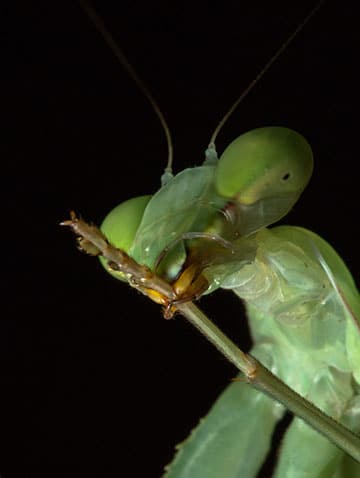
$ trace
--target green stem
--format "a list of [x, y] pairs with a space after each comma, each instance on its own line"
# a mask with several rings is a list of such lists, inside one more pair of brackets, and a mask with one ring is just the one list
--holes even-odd
[[190, 322], [237, 368], [246, 375], [248, 382], [257, 389], [281, 403], [292, 412], [356, 460], [360, 463], [360, 438], [329, 416], [324, 413], [313, 404], [302, 397], [277, 378], [258, 361], [243, 352], [192, 302], [178, 304], [176, 309]]
[[237, 345], [228, 338], [193, 302], [184, 302], [186, 303], [176, 305], [176, 307], [182, 315], [198, 329], [220, 352], [242, 372], [248, 377], [255, 372], [256, 367], [254, 367], [253, 359], [239, 349]]

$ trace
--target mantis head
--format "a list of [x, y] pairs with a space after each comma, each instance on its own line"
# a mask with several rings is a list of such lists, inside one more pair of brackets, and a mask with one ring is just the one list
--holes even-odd
[[[256, 129], [242, 135], [230, 144], [222, 154], [215, 170], [215, 187], [218, 195], [228, 203], [235, 216], [230, 228], [236, 233], [235, 237], [246, 236], [278, 220], [288, 212], [297, 200], [308, 182], [312, 172], [312, 153], [309, 145], [301, 135], [287, 128], [269, 127]], [[181, 234], [193, 232], [191, 228], [195, 226], [195, 232], [202, 232], [197, 222], [206, 224], [206, 214], [214, 210], [206, 207], [202, 212], [198, 196], [210, 202], [212, 198], [204, 195], [204, 191], [210, 190], [207, 181], [214, 181], [214, 175], [207, 172], [208, 176], [204, 180], [205, 169], [195, 169], [182, 172], [156, 194], [150, 204], [151, 195], [137, 197], [121, 203], [108, 214], [101, 225], [101, 230], [113, 246], [133, 256], [135, 243], [135, 260], [148, 265], [154, 262], [164, 245]], [[182, 249], [169, 261], [176, 264], [176, 270], [180, 270], [186, 253]], [[100, 257], [103, 266], [116, 278], [125, 280], [123, 274], [110, 268], [104, 259]], [[162, 265], [169, 268], [170, 264], [166, 261]]]
[[308, 183], [312, 173], [313, 165], [313, 157], [311, 149], [305, 138], [295, 131], [281, 127], [265, 127], [250, 131], [240, 136], [229, 145], [220, 157], [215, 179], [217, 192], [222, 196], [230, 199], [238, 208], [239, 234], [248, 234], [277, 221], [285, 215], [293, 206]]

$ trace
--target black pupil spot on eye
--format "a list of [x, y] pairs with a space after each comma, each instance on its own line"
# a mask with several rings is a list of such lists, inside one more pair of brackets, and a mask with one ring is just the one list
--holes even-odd
[[290, 177], [290, 173], [286, 173], [282, 176], [282, 180], [285, 181], [289, 179]]

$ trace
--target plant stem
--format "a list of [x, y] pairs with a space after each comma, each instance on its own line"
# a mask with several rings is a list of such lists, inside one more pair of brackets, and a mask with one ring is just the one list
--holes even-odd
[[192, 302], [187, 302], [176, 306], [180, 313], [190, 322], [238, 369], [245, 375], [249, 384], [281, 403], [288, 409], [356, 460], [360, 463], [360, 438], [334, 419], [324, 413], [316, 406], [302, 397], [275, 376], [259, 362], [249, 355], [243, 352]]
[[248, 377], [252, 375], [256, 370], [256, 366], [254, 366], [253, 359], [239, 349], [237, 345], [228, 338], [193, 302], [184, 302], [186, 303], [176, 305], [176, 307], [182, 315], [198, 329], [220, 352], [242, 372]]

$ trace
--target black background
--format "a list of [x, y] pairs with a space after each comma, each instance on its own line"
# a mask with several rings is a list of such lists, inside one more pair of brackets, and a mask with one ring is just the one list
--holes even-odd
[[[156, 192], [166, 159], [165, 137], [150, 107], [75, 1], [13, 4], [4, 20], [6, 30], [3, 98], [2, 163], [4, 216], [3, 221], [3, 305], [0, 324], [1, 426], [0, 468], [5, 476], [40, 476], [40, 469], [52, 470], [47, 476], [135, 476], [158, 477], [172, 456], [174, 445], [183, 440], [236, 372], [185, 320], [163, 321], [159, 307], [105, 274], [96, 260], [77, 252], [73, 235], [57, 226], [73, 209], [98, 224], [111, 208], [129, 197]], [[234, 2], [168, 2], [158, 1], [94, 2], [99, 14], [163, 109], [175, 139], [175, 171], [200, 163], [211, 133], [224, 112], [309, 11], [315, 2], [240, 1]], [[244, 131], [264, 125], [282, 125], [298, 130], [311, 142], [315, 157], [315, 172], [310, 185], [285, 222], [313, 229], [334, 245], [355, 274], [358, 267], [358, 178], [354, 66], [357, 62], [355, 12], [346, 2], [327, 2], [236, 111], [217, 139], [218, 151]], [[238, 301], [229, 293], [219, 292], [201, 302], [205, 310], [246, 350], [250, 346], [246, 323]], [[261, 476], [269, 476], [267, 464]], [[27, 472], [15, 471], [24, 465]]]

